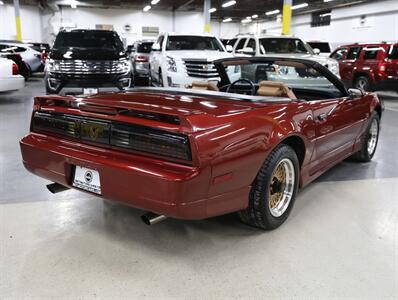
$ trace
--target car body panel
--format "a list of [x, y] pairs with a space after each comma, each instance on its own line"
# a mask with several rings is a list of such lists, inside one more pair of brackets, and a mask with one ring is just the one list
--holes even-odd
[[3, 58], [0, 57], [0, 92], [11, 91], [20, 89], [24, 87], [25, 83], [24, 78], [20, 75], [13, 75], [12, 71], [13, 69], [13, 61]]

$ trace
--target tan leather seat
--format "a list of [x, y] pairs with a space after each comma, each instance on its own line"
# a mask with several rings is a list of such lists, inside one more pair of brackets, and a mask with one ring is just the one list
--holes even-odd
[[212, 82], [206, 81], [193, 81], [192, 84], [192, 89], [208, 90], [211, 91], [219, 91], [219, 90], [216, 84]]
[[261, 81], [259, 84], [259, 88], [256, 95], [263, 96], [283, 97], [287, 97], [291, 99], [297, 99], [295, 95], [291, 89], [285, 84], [281, 82], [267, 81]]

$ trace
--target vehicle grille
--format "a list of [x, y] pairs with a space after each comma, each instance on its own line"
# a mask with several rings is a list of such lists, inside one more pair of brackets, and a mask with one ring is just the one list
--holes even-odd
[[184, 64], [185, 64], [188, 76], [194, 77], [205, 78], [211, 78], [218, 77], [219, 75], [217, 70], [212, 62], [209, 62], [205, 60], [198, 60], [190, 59], [188, 60], [184, 60]]
[[99, 61], [79, 60], [57, 60], [58, 66], [58, 70], [52, 70], [53, 73], [72, 74], [115, 74], [124, 72], [123, 68], [118, 61], [106, 60]]

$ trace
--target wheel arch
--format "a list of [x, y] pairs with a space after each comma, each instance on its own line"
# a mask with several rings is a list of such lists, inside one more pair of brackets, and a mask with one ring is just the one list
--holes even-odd
[[300, 167], [302, 166], [304, 161], [306, 152], [306, 148], [305, 143], [303, 139], [297, 135], [291, 135], [282, 140], [279, 144], [285, 144], [291, 147], [295, 152], [297, 156], [299, 161]]

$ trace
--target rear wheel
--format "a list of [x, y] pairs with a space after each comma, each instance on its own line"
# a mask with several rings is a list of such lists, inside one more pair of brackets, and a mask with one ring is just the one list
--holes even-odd
[[379, 115], [374, 111], [367, 128], [362, 138], [361, 143], [361, 150], [352, 156], [355, 160], [362, 162], [369, 162], [373, 157], [375, 153], [377, 147], [380, 129], [380, 120]]
[[253, 184], [249, 197], [249, 204], [247, 209], [243, 210], [238, 213], [241, 220], [246, 224], [268, 230], [274, 229], [280, 226], [287, 218], [293, 206], [298, 188], [299, 172], [299, 164], [297, 156], [294, 150], [289, 145], [281, 144], [274, 149], [263, 164]]
[[355, 79], [354, 86], [355, 88], [360, 89], [364, 91], [369, 91], [371, 90], [370, 83], [368, 77], [364, 76], [360, 76]]

